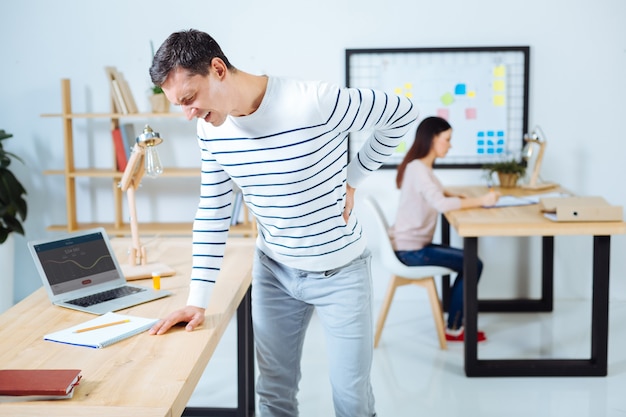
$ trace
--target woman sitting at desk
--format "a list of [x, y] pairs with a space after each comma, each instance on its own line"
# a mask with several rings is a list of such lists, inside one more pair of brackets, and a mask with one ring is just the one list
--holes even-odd
[[[494, 205], [498, 199], [498, 194], [492, 191], [480, 197], [466, 198], [461, 195], [453, 195], [445, 191], [433, 171], [434, 159], [444, 157], [450, 148], [452, 129], [447, 121], [438, 117], [428, 117], [421, 122], [417, 129], [414, 142], [397, 170], [396, 185], [401, 191], [399, 204], [395, 224], [391, 227], [390, 234], [397, 257], [407, 266], [431, 265], [447, 267], [458, 273], [451, 290], [446, 335], [447, 341], [464, 341], [463, 320], [463, 250], [432, 243], [439, 213], [458, 209]], [[486, 340], [485, 332], [479, 331], [478, 342]], [[478, 278], [482, 271], [482, 262], [478, 259]]]

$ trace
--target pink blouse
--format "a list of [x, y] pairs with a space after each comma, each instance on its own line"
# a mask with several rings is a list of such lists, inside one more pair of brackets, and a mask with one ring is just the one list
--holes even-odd
[[424, 164], [419, 160], [414, 160], [406, 166], [395, 223], [390, 229], [390, 235], [395, 250], [401, 251], [421, 249], [432, 242], [439, 214], [444, 212], [461, 208], [460, 197], [446, 197], [442, 185], [435, 175], [432, 169]]

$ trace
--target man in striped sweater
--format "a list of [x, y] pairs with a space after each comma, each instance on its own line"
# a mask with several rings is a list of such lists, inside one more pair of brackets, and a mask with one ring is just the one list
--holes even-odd
[[[298, 416], [297, 396], [302, 350], [306, 329], [315, 308], [326, 333], [335, 412], [337, 417], [372, 417], [375, 413], [370, 377], [373, 340], [372, 331], [370, 258], [360, 224], [352, 212], [355, 188], [385, 161], [417, 118], [418, 111], [409, 100], [378, 91], [344, 88], [322, 82], [307, 82], [243, 72], [232, 66], [212, 36], [196, 30], [173, 33], [156, 52], [150, 71], [152, 82], [161, 86], [171, 102], [182, 107], [188, 119], [197, 118], [197, 137], [202, 159], [200, 200], [193, 227], [193, 269], [187, 306], [170, 314], [151, 329], [151, 334], [163, 334], [176, 323], [187, 322], [187, 330], [191, 331], [202, 323], [222, 261], [230, 222], [233, 182], [241, 189], [246, 203], [258, 224], [257, 250], [253, 263], [252, 314], [257, 360], [260, 373], [257, 384], [261, 417]], [[371, 136], [348, 164], [348, 133], [362, 130], [372, 131]]]

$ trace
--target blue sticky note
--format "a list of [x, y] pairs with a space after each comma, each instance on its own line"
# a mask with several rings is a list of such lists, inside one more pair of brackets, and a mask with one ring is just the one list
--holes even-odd
[[466, 93], [466, 84], [462, 84], [460, 83], [455, 86], [455, 94], [458, 95], [465, 95]]

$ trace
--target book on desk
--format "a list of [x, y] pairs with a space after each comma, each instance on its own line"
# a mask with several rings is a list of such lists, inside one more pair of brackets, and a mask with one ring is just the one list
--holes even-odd
[[73, 396], [75, 386], [78, 384], [82, 376], [80, 369], [4, 369], [0, 371], [0, 402], [39, 400], [66, 399]]

